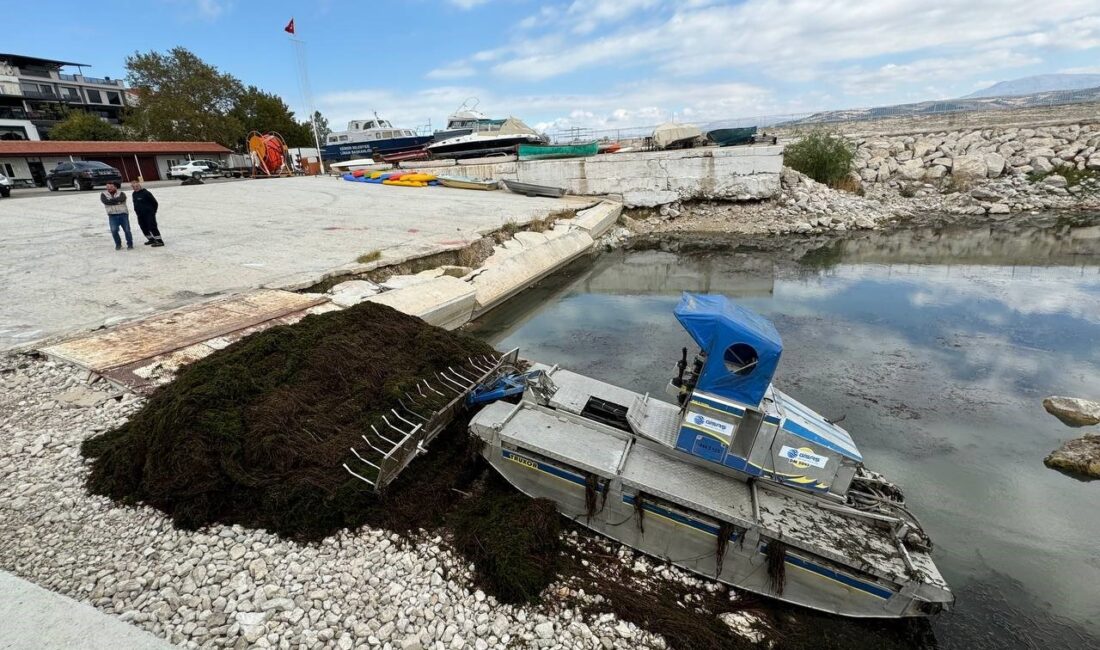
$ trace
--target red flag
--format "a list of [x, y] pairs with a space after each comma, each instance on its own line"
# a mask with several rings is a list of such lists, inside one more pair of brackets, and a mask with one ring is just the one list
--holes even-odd
[[290, 34], [295, 34], [295, 28], [294, 19], [292, 18], [283, 30]]

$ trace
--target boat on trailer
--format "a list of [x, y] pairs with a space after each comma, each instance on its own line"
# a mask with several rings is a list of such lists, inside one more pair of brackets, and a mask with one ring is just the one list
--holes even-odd
[[[554, 366], [535, 364], [527, 371], [469, 387], [468, 404], [488, 404], [470, 420], [470, 431], [484, 442], [482, 454], [496, 471], [526, 495], [553, 499], [562, 514], [615, 540], [683, 568], [743, 589], [798, 605], [849, 617], [894, 618], [932, 615], [952, 606], [954, 597], [931, 557], [932, 543], [906, 505], [900, 489], [869, 469], [848, 432], [771, 385], [783, 349], [780, 336], [768, 320], [720, 296], [685, 294], [674, 313], [701, 349], [689, 365], [686, 347], [669, 387], [677, 402], [673, 404]], [[517, 404], [498, 400], [505, 394], [520, 398]]]

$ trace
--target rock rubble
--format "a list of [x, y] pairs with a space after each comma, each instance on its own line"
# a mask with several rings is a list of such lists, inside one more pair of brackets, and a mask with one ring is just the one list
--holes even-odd
[[[472, 586], [470, 568], [449, 550], [445, 539], [425, 534], [412, 541], [371, 527], [342, 532], [313, 545], [296, 544], [264, 531], [219, 525], [192, 532], [175, 528], [167, 517], [150, 507], [123, 507], [84, 491], [86, 466], [78, 451], [83, 439], [121, 424], [140, 407], [141, 398], [100, 384], [85, 385], [85, 373], [65, 364], [20, 357], [0, 358], [0, 567], [49, 589], [84, 601], [183, 647], [376, 648], [395, 650], [525, 647], [607, 649], [666, 648], [665, 640], [607, 614], [585, 615], [584, 606], [601, 598], [552, 584], [541, 607], [504, 606]], [[660, 570], [679, 580], [703, 582], [666, 566]]]

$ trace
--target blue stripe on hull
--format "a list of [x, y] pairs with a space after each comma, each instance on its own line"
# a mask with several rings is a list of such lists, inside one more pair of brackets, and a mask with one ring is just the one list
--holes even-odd
[[[502, 458], [509, 460], [530, 469], [538, 471], [575, 484], [585, 488], [587, 484], [585, 476], [566, 471], [553, 465], [539, 461], [509, 450], [503, 449], [501, 451]], [[603, 492], [605, 488], [602, 483], [597, 483], [596, 492]]]
[[[720, 531], [719, 527], [711, 525], [701, 521], [686, 517], [680, 514], [647, 502], [643, 499], [642, 509], [671, 520], [717, 537]], [[624, 503], [631, 505], [635, 505], [636, 501], [635, 497], [631, 495], [623, 495], [622, 499]], [[739, 538], [739, 533], [733, 532], [730, 536], [730, 541], [734, 541]]]
[[[896, 593], [878, 585], [859, 580], [845, 574], [787, 553], [784, 558], [786, 563], [848, 586], [877, 597], [888, 600]], [[760, 553], [765, 554], [767, 549], [767, 543], [760, 547]]]

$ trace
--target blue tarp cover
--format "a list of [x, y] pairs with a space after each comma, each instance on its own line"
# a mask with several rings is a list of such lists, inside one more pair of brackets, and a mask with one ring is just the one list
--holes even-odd
[[[706, 354], [707, 359], [696, 385], [697, 390], [717, 394], [751, 406], [758, 406], [769, 386], [779, 362], [782, 350], [781, 338], [770, 321], [720, 295], [693, 294], [685, 292], [674, 312], [679, 321]], [[746, 344], [754, 350], [759, 359], [751, 371], [741, 375], [731, 372], [724, 360], [728, 350], [736, 344]]]

